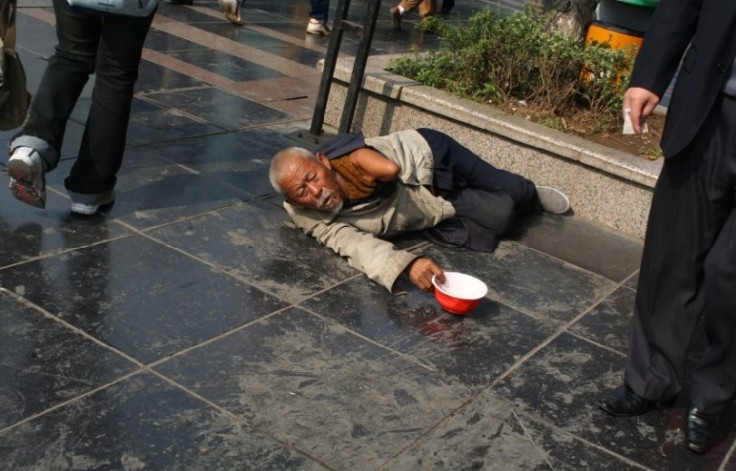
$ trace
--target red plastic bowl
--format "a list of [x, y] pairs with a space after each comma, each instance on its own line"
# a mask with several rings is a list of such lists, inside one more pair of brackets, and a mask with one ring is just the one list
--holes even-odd
[[487, 295], [487, 287], [485, 283], [475, 277], [461, 273], [455, 272], [445, 272], [445, 283], [439, 284], [434, 275], [432, 279], [435, 296], [441, 307], [452, 314], [463, 315], [475, 308], [483, 297]]

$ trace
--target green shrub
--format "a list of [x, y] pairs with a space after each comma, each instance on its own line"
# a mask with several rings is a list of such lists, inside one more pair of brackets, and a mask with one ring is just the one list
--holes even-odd
[[492, 9], [486, 9], [470, 17], [467, 22], [457, 26], [451, 25], [438, 18], [430, 18], [427, 26], [434, 30], [443, 38], [438, 48], [422, 56], [416, 54], [392, 61], [389, 67], [391, 71], [414, 79], [421, 83], [448, 91], [459, 96], [507, 105], [522, 101], [534, 109], [548, 111], [550, 116], [565, 116], [580, 110], [593, 112], [601, 125], [618, 125], [624, 86], [627, 81], [633, 55], [632, 50], [612, 50], [606, 45], [593, 44], [586, 47], [584, 39], [573, 38], [551, 31], [548, 18], [530, 9], [524, 12], [503, 15]]

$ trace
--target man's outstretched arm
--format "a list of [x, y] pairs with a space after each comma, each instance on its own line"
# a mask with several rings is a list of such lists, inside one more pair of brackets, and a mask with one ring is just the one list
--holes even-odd
[[431, 276], [437, 272], [442, 273], [442, 269], [430, 260], [405, 250], [398, 249], [391, 243], [344, 223], [319, 221], [290, 211], [291, 218], [299, 228], [319, 242], [347, 259], [350, 266], [364, 273], [371, 279], [382, 285], [390, 291], [402, 272], [406, 272], [411, 281], [421, 289], [426, 290], [431, 286]]

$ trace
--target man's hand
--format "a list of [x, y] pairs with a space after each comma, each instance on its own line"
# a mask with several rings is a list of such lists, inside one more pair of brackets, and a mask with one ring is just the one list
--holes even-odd
[[423, 291], [430, 291], [432, 288], [432, 276], [437, 275], [438, 280], [440, 283], [444, 283], [445, 279], [443, 270], [432, 260], [427, 258], [416, 258], [405, 270], [413, 284]]
[[629, 113], [633, 129], [636, 134], [642, 133], [642, 126], [647, 117], [651, 114], [661, 99], [652, 92], [646, 89], [638, 87], [631, 87], [625, 93], [623, 100], [623, 107], [624, 113]]

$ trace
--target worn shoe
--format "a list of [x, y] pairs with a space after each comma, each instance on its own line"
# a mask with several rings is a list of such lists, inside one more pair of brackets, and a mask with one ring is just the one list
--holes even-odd
[[193, 0], [167, 0], [167, 4], [168, 3], [172, 5], [193, 5]]
[[71, 213], [87, 216], [96, 215], [102, 207], [107, 206], [113, 203], [115, 199], [114, 192], [111, 190], [101, 194], [80, 194], [74, 193], [71, 195], [72, 199], [72, 203], [70, 209]]
[[566, 195], [559, 190], [550, 187], [540, 186], [536, 186], [536, 188], [540, 205], [544, 210], [553, 214], [563, 214], [570, 210], [570, 202]]
[[705, 453], [714, 444], [716, 437], [716, 432], [722, 415], [714, 414], [707, 414], [700, 411], [695, 407], [691, 407], [688, 412], [686, 431], [686, 440], [688, 448], [693, 451], [699, 453]]
[[331, 32], [328, 26], [322, 21], [311, 19], [308, 24], [306, 31], [309, 34], [323, 36], [328, 36]]
[[220, 5], [224, 12], [226, 19], [233, 24], [238, 26], [242, 26], [246, 23], [241, 19], [240, 13], [241, 1], [237, 0], [218, 0], [218, 4]]
[[10, 177], [9, 189], [15, 198], [29, 205], [40, 208], [45, 208], [46, 197], [45, 186], [45, 172], [44, 163], [38, 152], [34, 149], [27, 147], [17, 147], [13, 152], [8, 161], [7, 170]]
[[400, 10], [398, 6], [394, 7], [393, 6], [390, 10], [392, 17], [392, 26], [394, 30], [399, 31], [401, 30], [401, 26], [402, 16]]
[[644, 398], [638, 395], [625, 384], [609, 393], [608, 397], [599, 402], [599, 407], [604, 411], [611, 415], [618, 417], [631, 417], [641, 415], [653, 410], [670, 406], [674, 400], [660, 401], [655, 401]]

